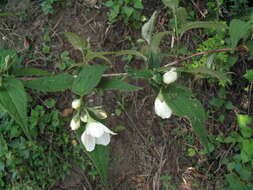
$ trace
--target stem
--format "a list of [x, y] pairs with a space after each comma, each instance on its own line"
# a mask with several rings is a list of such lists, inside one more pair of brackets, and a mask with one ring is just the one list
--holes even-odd
[[[239, 51], [237, 52], [243, 51], [247, 51], [247, 48], [245, 47], [240, 47], [236, 48], [226, 48], [211, 50], [199, 52], [183, 58], [179, 59], [178, 59], [163, 66], [163, 68], [165, 68], [171, 66], [176, 65], [182, 62], [192, 59], [194, 57], [204, 55], [215, 53], [222, 52]], [[101, 76], [106, 77], [113, 77], [126, 76], [129, 74], [127, 73], [111, 73], [107, 74], [104, 74]], [[35, 80], [39, 78], [37, 77], [21, 77], [20, 80], [26, 80], [24, 81], [31, 80]]]
[[176, 9], [173, 9], [173, 11], [175, 22], [175, 30], [176, 38], [176, 42], [179, 38], [177, 37], [179, 36], [178, 33], [178, 24], [176, 12]]

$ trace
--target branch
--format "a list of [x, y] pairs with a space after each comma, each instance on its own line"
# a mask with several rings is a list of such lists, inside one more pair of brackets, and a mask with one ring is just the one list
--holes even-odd
[[180, 63], [184, 61], [186, 61], [193, 58], [194, 57], [204, 55], [215, 53], [222, 52], [238, 51], [247, 51], [247, 48], [243, 47], [239, 47], [237, 48], [225, 48], [213, 50], [204, 51], [196, 53], [192, 55], [188, 56], [184, 58], [179, 59], [165, 65], [162, 67], [167, 67], [175, 65]]

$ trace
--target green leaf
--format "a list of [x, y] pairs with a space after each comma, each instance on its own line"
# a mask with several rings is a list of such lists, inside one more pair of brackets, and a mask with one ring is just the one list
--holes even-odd
[[249, 70], [248, 70], [244, 76], [244, 78], [248, 79], [252, 84], [253, 82], [253, 69]]
[[179, 30], [180, 35], [180, 39], [184, 34], [186, 31], [194, 29], [199, 28], [216, 29], [222, 30], [220, 29], [226, 29], [227, 27], [224, 23], [220, 22], [204, 21], [197, 21], [195, 22], [190, 22], [186, 24]]
[[246, 42], [246, 45], [249, 51], [251, 58], [253, 58], [253, 40], [249, 40], [251, 41]]
[[180, 23], [180, 27], [183, 23], [184, 25], [187, 21], [188, 13], [187, 15], [187, 11], [184, 7], [180, 7], [176, 9], [176, 13], [175, 13], [177, 17], [178, 21]]
[[248, 139], [244, 139], [242, 143], [242, 147], [243, 147], [242, 151], [244, 151], [247, 155], [252, 156], [253, 156], [253, 141]]
[[105, 51], [101, 52], [96, 52], [88, 51], [86, 58], [88, 61], [89, 61], [95, 58], [99, 58], [106, 61], [107, 63], [112, 64], [110, 60], [106, 57], [103, 55], [111, 55], [115, 53], [113, 52], [103, 52]]
[[200, 67], [198, 68], [194, 68], [190, 70], [184, 70], [184, 72], [192, 73], [197, 74], [206, 74], [211, 76], [212, 77], [216, 78], [221, 82], [225, 84], [227, 83], [231, 84], [231, 82], [229, 78], [224, 74], [218, 71], [212, 70], [214, 69], [209, 69], [205, 67]]
[[115, 89], [123, 91], [133, 91], [140, 90], [141, 88], [127, 83], [119, 79], [113, 78], [112, 79], [108, 78], [102, 78], [102, 79], [99, 84], [98, 87], [99, 88], [105, 89], [106, 90], [111, 89]]
[[88, 45], [88, 44], [87, 40], [85, 40], [81, 38], [77, 35], [74, 33], [70, 32], [66, 32], [64, 33], [68, 40], [72, 45], [74, 48], [79, 50], [82, 51], [86, 49], [87, 49]]
[[147, 58], [141, 53], [135, 50], [122, 50], [120, 51], [115, 53], [115, 56], [130, 55], [134, 55], [141, 58], [145, 61], [147, 61]]
[[14, 78], [9, 77], [4, 80], [4, 86], [0, 88], [0, 107], [9, 113], [13, 118], [23, 129], [26, 135], [27, 135], [27, 97], [22, 83], [18, 80]]
[[65, 74], [59, 74], [59, 75], [44, 77], [34, 80], [23, 81], [24, 86], [28, 88], [32, 88], [43, 92], [52, 92], [63, 91], [71, 88], [73, 80], [73, 78], [71, 75]]
[[240, 128], [241, 134], [242, 132], [243, 137], [248, 138], [252, 136], [253, 134], [253, 128], [249, 127], [250, 124], [252, 124], [252, 118], [250, 116], [246, 115], [244, 115], [238, 114], [237, 117], [238, 124]]
[[107, 1], [103, 4], [107, 7], [112, 7], [114, 4], [112, 0], [108, 0], [110, 1]]
[[178, 8], [179, 0], [163, 0], [161, 1], [165, 4], [164, 5], [174, 10], [177, 8]]
[[174, 33], [171, 31], [167, 31], [163, 32], [160, 32], [154, 35], [151, 41], [151, 48], [154, 53], [158, 54], [160, 51], [160, 44], [163, 38], [167, 35], [171, 35]]
[[[251, 27], [249, 23], [243, 21], [238, 19], [233, 19], [230, 23], [229, 30], [230, 40], [230, 44], [232, 48], [235, 48], [240, 40], [244, 38], [248, 37], [250, 28]], [[239, 32], [238, 33], [238, 28], [241, 31]]]
[[107, 187], [108, 185], [108, 166], [110, 157], [109, 156], [109, 148], [106, 146], [96, 145], [96, 146], [95, 150], [91, 152], [87, 152], [88, 155], [91, 160], [92, 160], [93, 164], [97, 170], [101, 179], [101, 181], [104, 187]]
[[47, 71], [37, 68], [31, 67], [27, 68], [24, 68], [16, 70], [12, 72], [13, 75], [21, 77], [19, 76], [47, 76], [51, 75], [51, 73]]
[[139, 9], [143, 9], [144, 8], [142, 4], [142, 0], [135, 0], [134, 3], [134, 8]]
[[[5, 71], [9, 69], [13, 63], [20, 63], [21, 61], [21, 57], [18, 57], [17, 52], [13, 50], [9, 50], [5, 49], [4, 50], [0, 50], [0, 72], [3, 71]], [[8, 55], [9, 56], [9, 60], [8, 64], [10, 65], [6, 65], [6, 61], [5, 60]]]
[[148, 43], [149, 44], [150, 44], [152, 37], [152, 36], [154, 29], [155, 22], [156, 18], [157, 12], [154, 12], [148, 22], [145, 23], [142, 27], [142, 36]]
[[153, 75], [153, 71], [148, 69], [138, 69], [128, 68], [127, 71], [132, 77], [137, 78], [142, 78], [151, 79]]
[[187, 89], [184, 87], [175, 84], [171, 84], [167, 89], [162, 89], [162, 91], [161, 91], [165, 101], [175, 114], [181, 117], [185, 117], [190, 120], [191, 124], [192, 124], [193, 130], [199, 138], [202, 143], [209, 152], [209, 143], [208, 138], [207, 131], [205, 127], [206, 114], [204, 109], [200, 102], [196, 99], [193, 98], [193, 94]]
[[132, 14], [134, 10], [132, 7], [124, 6], [123, 5], [122, 10], [125, 14], [125, 15], [128, 19]]
[[81, 96], [89, 93], [97, 86], [101, 79], [103, 73], [106, 71], [107, 67], [103, 65], [94, 65], [90, 66], [84, 66], [80, 72], [77, 78], [75, 78], [72, 87], [72, 91], [77, 94]]

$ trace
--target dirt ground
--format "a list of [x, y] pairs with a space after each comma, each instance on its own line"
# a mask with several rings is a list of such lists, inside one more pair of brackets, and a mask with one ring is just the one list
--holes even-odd
[[[215, 190], [219, 185], [219, 181], [211, 181], [201, 168], [195, 168], [196, 165], [211, 167], [206, 170], [213, 170], [212, 166], [217, 164], [216, 160], [208, 161], [204, 157], [200, 156], [191, 157], [187, 156], [187, 148], [192, 146], [188, 141], [194, 142], [194, 148], [200, 151], [201, 147], [196, 137], [192, 134], [189, 123], [186, 119], [173, 116], [170, 120], [163, 121], [154, 115], [153, 108], [153, 103], [156, 96], [155, 92], [149, 88], [144, 81], [130, 81], [134, 84], [144, 87], [141, 91], [125, 94], [121, 94], [112, 90], [98, 99], [102, 103], [110, 114], [108, 125], [113, 127], [119, 125], [125, 126], [126, 129], [121, 132], [116, 136], [112, 138], [111, 149], [111, 158], [109, 176], [110, 185], [109, 190], [172, 190], [175, 183], [177, 186], [177, 190], [196, 190], [200, 189]], [[0, 48], [14, 48], [19, 51], [24, 49], [24, 42], [27, 40], [37, 60], [31, 60], [26, 56], [26, 64], [30, 64], [36, 66], [49, 69], [53, 72], [57, 72], [56, 64], [59, 59], [59, 53], [68, 50], [74, 60], [80, 60], [79, 54], [75, 52], [64, 36], [62, 32], [73, 32], [84, 38], [90, 38], [93, 49], [111, 51], [128, 48], [130, 43], [126, 40], [126, 36], [131, 36], [137, 39], [140, 37], [140, 31], [120, 24], [112, 25], [108, 24], [106, 20], [106, 10], [98, 5], [95, 7], [86, 2], [80, 1], [70, 1], [66, 7], [56, 7], [56, 13], [52, 15], [46, 16], [41, 12], [37, 1], [31, 1], [25, 5], [25, 0], [19, 1], [23, 6], [14, 6], [18, 1], [9, 4], [9, 10], [15, 11], [26, 10], [28, 19], [24, 21], [20, 19], [17, 23], [17, 17], [0, 18], [0, 35], [1, 39]], [[76, 168], [72, 175], [60, 183], [55, 189], [82, 190], [96, 190], [101, 189], [97, 183], [90, 180], [85, 172]], [[51, 51], [48, 57], [41, 53], [41, 46], [43, 42], [43, 32], [46, 28], [50, 30], [52, 40], [50, 43]], [[118, 58], [114, 58], [112, 72], [122, 72], [125, 62]], [[114, 111], [119, 106], [115, 103], [119, 100], [119, 97], [124, 98], [125, 104], [125, 108], [119, 116], [115, 115]], [[214, 93], [216, 89], [209, 86], [206, 87], [204, 83], [201, 87], [207, 88], [206, 93], [211, 97]], [[201, 100], [208, 108], [208, 104], [204, 101], [207, 97], [202, 96]], [[166, 176], [172, 176], [171, 180], [167, 179]], [[201, 185], [195, 188], [196, 183]], [[152, 12], [151, 8], [147, 13]], [[206, 125], [212, 125], [211, 122]], [[182, 137], [189, 137], [186, 139]]]

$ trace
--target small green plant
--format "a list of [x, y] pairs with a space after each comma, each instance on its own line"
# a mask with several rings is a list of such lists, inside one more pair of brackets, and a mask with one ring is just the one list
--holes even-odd
[[44, 14], [46, 15], [53, 14], [54, 12], [54, 8], [53, 6], [55, 2], [60, 1], [58, 0], [43, 0], [42, 4], [41, 2], [41, 7]]
[[17, 190], [21, 189], [26, 190], [30, 190], [34, 189], [39, 190], [43, 190], [47, 189], [54, 184], [65, 177], [70, 171], [71, 165], [74, 163], [84, 169], [88, 163], [83, 156], [79, 156], [82, 152], [82, 147], [75, 143], [74, 144], [74, 139], [70, 139], [68, 128], [63, 127], [64, 125], [64, 121], [57, 110], [54, 107], [54, 102], [52, 99], [44, 102], [52, 108], [48, 109], [38, 105], [31, 110], [31, 114], [28, 118], [30, 133], [34, 140], [31, 141], [27, 139], [23, 132], [14, 120], [10, 119], [6, 112], [0, 112], [0, 144], [1, 148], [0, 155], [0, 188], [8, 190]]
[[225, 180], [226, 186], [220, 190], [247, 190], [253, 188], [253, 176], [252, 178], [253, 164], [252, 160], [253, 158], [253, 139], [252, 141], [253, 133], [252, 118], [247, 115], [237, 115], [238, 123], [239, 127], [239, 131], [230, 133], [228, 137], [223, 138], [222, 142], [227, 144], [232, 145], [233, 149], [232, 150], [236, 153], [231, 157], [225, 158], [223, 162], [227, 167], [228, 172], [225, 176]]
[[[217, 95], [217, 97], [214, 97], [214, 98], [210, 100], [210, 104], [216, 109], [214, 110], [219, 110], [221, 111], [221, 113], [219, 113], [219, 118], [218, 116], [217, 121], [221, 122], [225, 122], [224, 121], [227, 116], [226, 113], [230, 113], [228, 111], [230, 111], [234, 109], [234, 107], [231, 101], [227, 101], [225, 88], [223, 87], [221, 87], [218, 92]], [[226, 111], [222, 111], [220, 110], [226, 110]]]
[[108, 15], [108, 19], [109, 23], [114, 23], [121, 20], [126, 24], [131, 23], [134, 27], [138, 28], [142, 25], [140, 25], [144, 18], [143, 16], [142, 16], [140, 11], [143, 9], [142, 0], [108, 0], [104, 5], [109, 8], [110, 8]]

